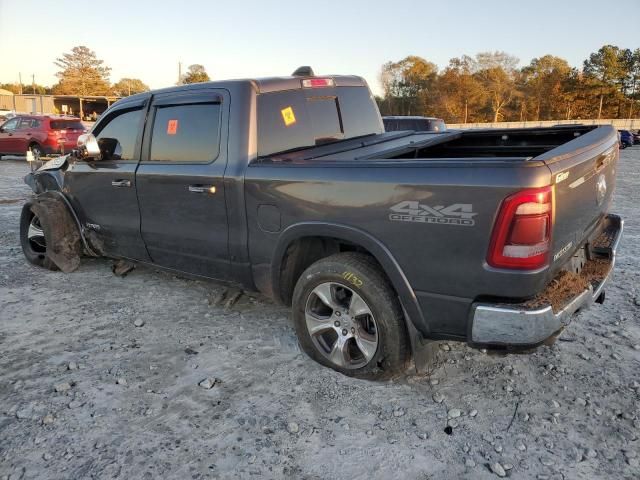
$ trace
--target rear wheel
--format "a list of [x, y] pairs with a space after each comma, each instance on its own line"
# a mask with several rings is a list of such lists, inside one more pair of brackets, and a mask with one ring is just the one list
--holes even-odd
[[46, 237], [39, 218], [35, 214], [32, 210], [30, 205], [25, 205], [22, 212], [20, 226], [20, 237], [22, 249], [25, 256], [28, 261], [33, 264], [51, 270], [58, 270], [56, 266], [47, 255], [47, 246]]
[[298, 281], [293, 294], [293, 320], [301, 347], [311, 358], [322, 364], [349, 376], [372, 379], [386, 378], [404, 370], [408, 359], [407, 336], [401, 308], [394, 292], [387, 279], [375, 261], [368, 255], [350, 252], [334, 255], [316, 262], [305, 271]]

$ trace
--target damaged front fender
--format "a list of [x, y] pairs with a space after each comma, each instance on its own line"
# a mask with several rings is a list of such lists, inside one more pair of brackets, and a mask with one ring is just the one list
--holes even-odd
[[31, 172], [24, 177], [24, 183], [30, 187], [34, 193], [39, 194], [49, 191], [61, 191], [63, 183], [63, 172], [59, 170], [39, 171]]

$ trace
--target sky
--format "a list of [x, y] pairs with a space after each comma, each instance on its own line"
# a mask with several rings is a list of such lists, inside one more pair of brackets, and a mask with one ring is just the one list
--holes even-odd
[[587, 56], [606, 43], [626, 48], [640, 48], [640, 29], [637, 22], [640, 0], [627, 0], [624, 7], [631, 15], [621, 16], [617, 6], [598, 0], [539, 0], [528, 2], [493, 0], [420, 1], [304, 0], [259, 1], [247, 0], [224, 1], [110, 0], [82, 3], [64, 0], [0, 0], [0, 83], [16, 83], [21, 72], [23, 83], [30, 84], [32, 74], [38, 84], [51, 85], [57, 82], [55, 59], [79, 44], [89, 47], [111, 68], [111, 82], [124, 77], [139, 78], [153, 89], [176, 84], [179, 65], [203, 64], [213, 80], [220, 79], [288, 75], [301, 65], [311, 65], [317, 74], [354, 74], [364, 76], [376, 94], [381, 92], [378, 77], [381, 65], [390, 60], [397, 61], [409, 55], [418, 55], [444, 68], [450, 58], [485, 51], [505, 51], [519, 58], [522, 66], [536, 57], [551, 54], [565, 58], [571, 65], [579, 67]]

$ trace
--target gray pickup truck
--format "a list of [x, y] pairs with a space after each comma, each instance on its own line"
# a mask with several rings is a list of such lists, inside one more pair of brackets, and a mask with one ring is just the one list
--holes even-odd
[[352, 76], [317, 76], [309, 75], [225, 81], [180, 86], [131, 96], [116, 102], [79, 142], [79, 151], [46, 164], [25, 178], [36, 194], [25, 204], [21, 219], [21, 242], [27, 260], [37, 265], [72, 272], [84, 255], [109, 257], [236, 284], [258, 291], [292, 307], [293, 321], [302, 349], [315, 360], [350, 376], [381, 379], [405, 369], [412, 357], [421, 366], [432, 340], [459, 340], [474, 346], [505, 348], [530, 347], [555, 338], [576, 311], [604, 298], [604, 287], [610, 275], [624, 222], [608, 211], [614, 190], [618, 152], [618, 135], [612, 126], [560, 126], [551, 128], [438, 132], [385, 131], [375, 102], [363, 78]]

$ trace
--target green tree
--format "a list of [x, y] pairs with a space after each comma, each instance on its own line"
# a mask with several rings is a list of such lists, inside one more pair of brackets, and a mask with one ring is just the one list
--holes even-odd
[[112, 92], [114, 95], [123, 97], [135, 94], [144, 92], [149, 91], [149, 87], [139, 79], [131, 78], [121, 78], [118, 82], [114, 84], [112, 88]]
[[476, 77], [480, 82], [488, 97], [488, 106], [492, 114], [493, 122], [497, 122], [503, 119], [504, 115], [503, 111], [509, 104], [516, 95], [515, 70], [519, 60], [515, 57], [503, 52], [495, 51], [497, 52], [484, 52], [476, 54]]
[[464, 123], [483, 120], [478, 116], [485, 100], [485, 94], [479, 81], [474, 75], [476, 64], [474, 59], [465, 55], [459, 58], [452, 58], [447, 66], [438, 78], [437, 85], [437, 97], [435, 114], [447, 120]]
[[383, 65], [380, 75], [380, 79], [385, 95], [387, 105], [385, 109], [389, 114], [414, 115], [422, 114], [429, 105], [430, 95], [434, 91], [437, 78], [437, 66], [431, 62], [417, 56], [409, 56], [397, 62], [388, 62]]
[[110, 68], [104, 65], [103, 61], [97, 58], [95, 52], [84, 46], [77, 46], [72, 49], [70, 53], [66, 53], [61, 57], [56, 59], [55, 65], [61, 69], [56, 75], [59, 79], [59, 83], [53, 88], [55, 94], [86, 95], [105, 95], [109, 93], [110, 87], [109, 80]]
[[610, 113], [611, 102], [607, 107], [604, 103], [605, 97], [607, 100], [616, 99], [618, 91], [624, 96], [625, 84], [624, 80], [628, 75], [628, 66], [625, 56], [625, 51], [616, 46], [610, 45], [605, 45], [596, 52], [590, 54], [589, 59], [585, 60], [583, 70], [585, 76], [590, 84], [598, 90], [599, 100], [597, 118], [601, 118], [603, 111]]
[[533, 107], [534, 120], [562, 118], [566, 101], [566, 89], [569, 84], [569, 79], [572, 73], [572, 69], [566, 60], [549, 54], [539, 58], [534, 58], [529, 65], [522, 68], [522, 91], [528, 104]]
[[23, 84], [22, 87], [17, 83], [6, 83], [4, 84], [0, 84], [0, 89], [11, 91], [12, 93], [17, 94], [23, 93], [24, 94], [31, 94], [46, 95], [51, 94], [51, 89], [52, 88], [37, 84]]
[[193, 64], [188, 67], [188, 72], [182, 77], [181, 83], [186, 84], [197, 83], [202, 82], [206, 82], [210, 81], [210, 78], [206, 71], [204, 66], [199, 64]]

